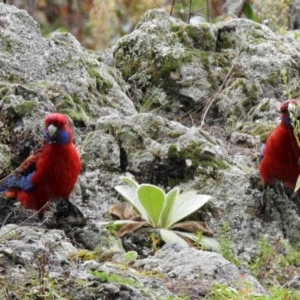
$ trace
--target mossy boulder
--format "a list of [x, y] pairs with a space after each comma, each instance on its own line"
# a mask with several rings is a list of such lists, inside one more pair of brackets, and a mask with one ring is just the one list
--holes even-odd
[[[206, 100], [219, 83], [219, 80], [208, 80], [216, 77], [221, 78], [226, 75], [219, 69], [228, 65], [228, 61], [215, 53], [217, 38], [217, 26], [207, 23], [187, 24], [172, 17], [163, 10], [150, 10], [142, 17], [135, 30], [130, 34], [120, 39], [117, 44], [114, 51], [115, 65], [122, 73], [127, 82], [135, 82], [137, 108], [146, 101], [150, 103], [148, 111], [155, 108], [169, 110], [180, 110], [185, 111]], [[152, 97], [156, 97], [157, 101], [152, 101]], [[217, 76], [212, 75], [217, 72]]]

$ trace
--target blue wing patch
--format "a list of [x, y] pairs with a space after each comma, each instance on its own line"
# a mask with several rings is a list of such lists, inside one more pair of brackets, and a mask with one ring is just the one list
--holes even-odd
[[260, 154], [259, 161], [261, 161], [263, 159], [264, 155], [264, 150], [266, 146], [266, 143], [263, 143], [260, 148]]
[[0, 192], [3, 192], [11, 188], [15, 188], [23, 190], [26, 192], [27, 192], [31, 191], [34, 187], [34, 186], [31, 181], [31, 179], [35, 173], [35, 171], [32, 171], [34, 172], [28, 174], [25, 176], [18, 174], [12, 174], [5, 178], [0, 182]]

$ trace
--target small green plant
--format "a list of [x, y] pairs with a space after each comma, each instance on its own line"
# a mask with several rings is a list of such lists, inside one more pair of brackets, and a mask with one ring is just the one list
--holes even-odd
[[211, 292], [204, 298], [207, 300], [212, 300], [239, 299], [247, 299], [239, 297], [239, 291], [234, 288], [221, 284], [216, 283], [216, 284], [213, 285], [212, 288]]
[[272, 265], [274, 261], [273, 260], [276, 253], [276, 248], [271, 246], [271, 245], [264, 236], [260, 238], [258, 245], [258, 253], [257, 257], [253, 260], [249, 267], [250, 270], [255, 277], [261, 282], [263, 282], [265, 277], [268, 276], [269, 271], [272, 269], [271, 265]]
[[212, 286], [211, 292], [208, 293], [204, 299], [207, 300], [228, 300], [226, 299], [235, 300], [284, 300], [282, 299], [291, 300], [297, 300], [299, 296], [299, 292], [295, 292], [295, 291], [280, 287], [281, 286], [273, 286], [269, 291], [268, 295], [253, 295], [255, 294], [249, 284], [245, 283], [245, 286], [239, 289], [236, 289], [232, 287], [228, 286], [224, 284], [217, 283]]
[[100, 281], [106, 283], [119, 283], [129, 285], [127, 286], [141, 287], [141, 285], [137, 282], [130, 278], [125, 278], [119, 275], [115, 274], [110, 274], [102, 271], [94, 270], [93, 270], [89, 272], [94, 276]]
[[130, 263], [135, 261], [138, 257], [138, 255], [136, 251], [129, 251], [125, 253], [124, 254], [124, 258], [127, 263]]
[[281, 70], [280, 73], [281, 77], [282, 85], [284, 92], [284, 96], [288, 99], [292, 99], [292, 93], [291, 89], [288, 85], [288, 74], [287, 70], [283, 69], [285, 70]]
[[231, 248], [230, 241], [230, 231], [229, 224], [224, 222], [221, 228], [220, 245], [220, 251], [224, 258], [231, 262], [232, 263], [237, 266], [241, 266], [241, 262], [238, 259], [236, 255]]
[[274, 286], [283, 285], [289, 280], [298, 274], [298, 266], [300, 263], [300, 251], [297, 249], [293, 249], [285, 240], [281, 239], [275, 240], [272, 244], [267, 240], [265, 236], [262, 236], [259, 241], [258, 246], [258, 252], [257, 256], [252, 259], [248, 267], [251, 272], [253, 276], [257, 278], [259, 282], [269, 287]]
[[[119, 236], [123, 236], [143, 226], [148, 226], [160, 229], [160, 236], [164, 242], [176, 242], [186, 247], [190, 245], [185, 239], [198, 243], [199, 239], [198, 232], [202, 232], [203, 236], [200, 242], [203, 247], [215, 251], [219, 250], [218, 242], [212, 238], [213, 234], [205, 222], [192, 221], [178, 222], [199, 209], [212, 198], [207, 195], [199, 195], [197, 191], [193, 190], [179, 194], [179, 188], [174, 188], [166, 194], [162, 189], [154, 185], [148, 184], [139, 184], [129, 177], [122, 177], [120, 178], [129, 185], [121, 185], [114, 187], [130, 204], [120, 203], [115, 205], [110, 208], [110, 213], [121, 219], [112, 223], [121, 227], [118, 232]], [[108, 226], [112, 222], [101, 222], [100, 225]]]
[[159, 250], [160, 239], [155, 232], [154, 232], [150, 234], [151, 244], [151, 249], [154, 253], [155, 252]]
[[296, 31], [294, 33], [294, 40], [296, 41], [300, 36], [300, 32]]

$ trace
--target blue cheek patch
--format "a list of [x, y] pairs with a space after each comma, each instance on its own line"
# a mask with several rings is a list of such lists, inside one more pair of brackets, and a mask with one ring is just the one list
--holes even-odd
[[45, 128], [43, 131], [43, 138], [46, 143], [49, 143], [50, 142], [50, 138], [48, 132], [47, 128], [46, 130]]
[[26, 192], [27, 192], [31, 191], [34, 187], [34, 186], [31, 181], [32, 176], [35, 174], [35, 171], [25, 176], [20, 175], [16, 175], [14, 174], [10, 176], [3, 182], [2, 183], [0, 187], [0, 192], [3, 192], [10, 188], [15, 188], [23, 190]]
[[68, 131], [64, 130], [59, 130], [57, 131], [56, 140], [58, 144], [64, 144], [68, 143], [69, 139], [69, 135]]
[[283, 118], [283, 123], [286, 125], [290, 125], [290, 120], [289, 116], [287, 116]]

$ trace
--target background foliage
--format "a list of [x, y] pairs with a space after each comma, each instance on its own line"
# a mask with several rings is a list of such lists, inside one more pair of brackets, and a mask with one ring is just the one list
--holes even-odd
[[[132, 32], [140, 17], [146, 10], [156, 8], [162, 8], [186, 22], [189, 20], [189, 11], [194, 12], [192, 16], [200, 15], [203, 20], [214, 21], [218, 19], [232, 17], [232, 15], [225, 16], [227, 2], [231, 2], [224, 0], [113, 0], [6, 0], [7, 4], [13, 5], [25, 10], [40, 24], [43, 35], [47, 37], [52, 32], [58, 30], [72, 33], [83, 46], [90, 49], [102, 51], [115, 44], [118, 39], [125, 34]], [[288, 24], [288, 16], [291, 0], [269, 0], [265, 1], [253, 0], [244, 0], [242, 6], [235, 12], [238, 17], [243, 16], [259, 22], [263, 22], [276, 32], [283, 33], [286, 31]]]

